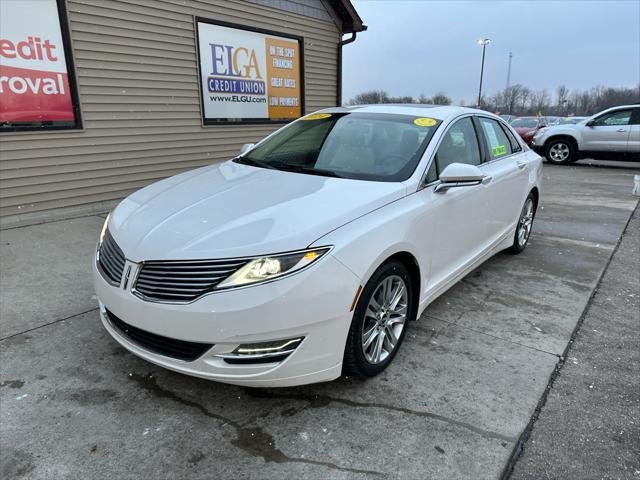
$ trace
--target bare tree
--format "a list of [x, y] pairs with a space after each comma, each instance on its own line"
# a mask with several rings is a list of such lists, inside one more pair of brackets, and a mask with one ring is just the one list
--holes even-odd
[[[491, 111], [516, 115], [536, 114], [549, 115], [555, 114], [560, 115], [590, 115], [615, 105], [634, 104], [640, 103], [640, 84], [633, 87], [611, 87], [597, 86], [587, 90], [575, 90], [571, 92], [566, 86], [560, 85], [556, 90], [555, 104], [553, 106], [551, 96], [546, 89], [533, 91], [520, 84], [515, 84], [489, 97], [482, 97], [481, 102], [481, 108]], [[422, 94], [416, 99], [411, 96], [405, 96], [391, 97], [385, 90], [371, 90], [357, 95], [348, 102], [348, 105], [390, 103], [429, 103], [441, 105], [450, 105], [453, 101], [444, 92], [437, 92], [432, 98]], [[461, 100], [459, 104], [464, 107], [465, 101]]]
[[549, 110], [550, 98], [548, 91], [545, 89], [532, 92], [530, 100], [530, 113], [537, 115], [539, 114], [543, 114]]
[[437, 92], [431, 99], [431, 103], [435, 105], [451, 105], [452, 101], [450, 97], [448, 97], [445, 93], [441, 92]]
[[515, 114], [517, 105], [521, 97], [523, 86], [519, 84], [515, 84], [505, 88], [504, 93], [504, 103], [505, 109], [507, 114]]
[[527, 87], [523, 86], [520, 91], [519, 100], [521, 107], [521, 111], [524, 112], [527, 110], [527, 106], [529, 102], [529, 100], [531, 96], [531, 90]]
[[559, 114], [566, 115], [569, 91], [565, 85], [561, 85], [556, 88], [557, 100], [557, 110]]
[[382, 90], [373, 90], [361, 93], [352, 98], [347, 104], [353, 105], [376, 104], [389, 103], [389, 97], [386, 91]]

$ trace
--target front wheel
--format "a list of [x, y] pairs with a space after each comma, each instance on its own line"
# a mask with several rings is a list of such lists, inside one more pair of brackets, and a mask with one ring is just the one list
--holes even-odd
[[535, 212], [535, 200], [534, 196], [531, 192], [525, 201], [519, 218], [514, 237], [514, 241], [510, 252], [517, 254], [522, 252], [526, 248], [531, 233]]
[[562, 138], [560, 139], [551, 140], [546, 147], [545, 156], [548, 161], [553, 164], [568, 164], [576, 161], [577, 157], [574, 145], [571, 141]]
[[346, 345], [343, 366], [343, 373], [366, 377], [372, 377], [380, 373], [389, 365], [396, 354], [404, 338], [409, 321], [414, 319], [415, 314], [414, 299], [415, 292], [411, 277], [406, 267], [398, 261], [391, 261], [382, 265], [373, 275], [362, 291], [355, 310]]

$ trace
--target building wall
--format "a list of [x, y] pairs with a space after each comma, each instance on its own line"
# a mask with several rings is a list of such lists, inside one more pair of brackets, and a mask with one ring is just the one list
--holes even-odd
[[263, 0], [104, 0], [66, 0], [84, 130], [65, 131], [5, 133], [0, 136], [0, 220], [6, 226], [43, 221], [76, 214], [104, 211], [129, 193], [159, 179], [204, 165], [225, 160], [237, 154], [242, 144], [257, 141], [282, 125], [220, 125], [203, 127], [201, 123], [194, 16], [224, 21], [298, 35], [304, 38], [305, 112], [336, 105], [337, 45], [341, 36], [335, 22], [317, 12], [311, 17], [296, 13], [305, 1], [297, 0], [286, 8], [268, 8]]

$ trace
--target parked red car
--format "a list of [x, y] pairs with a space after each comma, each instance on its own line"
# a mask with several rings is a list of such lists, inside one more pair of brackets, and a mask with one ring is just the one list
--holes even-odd
[[531, 143], [536, 132], [540, 129], [548, 125], [547, 119], [544, 117], [535, 117], [519, 117], [511, 121], [510, 124], [527, 144]]

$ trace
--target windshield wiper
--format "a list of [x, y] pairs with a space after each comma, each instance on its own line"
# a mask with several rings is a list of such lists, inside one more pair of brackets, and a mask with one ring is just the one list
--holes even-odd
[[331, 177], [338, 178], [344, 178], [343, 176], [337, 173], [332, 171], [307, 167], [300, 165], [296, 165], [281, 163], [276, 163], [274, 167], [282, 170], [300, 173], [310, 174], [314, 175]]
[[306, 167], [301, 165], [289, 164], [281, 162], [267, 162], [256, 160], [243, 156], [239, 156], [233, 159], [233, 161], [238, 163], [270, 169], [273, 169], [298, 173], [303, 173], [315, 175], [339, 178], [346, 178], [341, 175], [329, 170], [316, 169], [311, 167]]
[[268, 169], [278, 169], [275, 165], [265, 162], [256, 160], [243, 156], [238, 156], [233, 159], [234, 162], [252, 166], [255, 166]]

